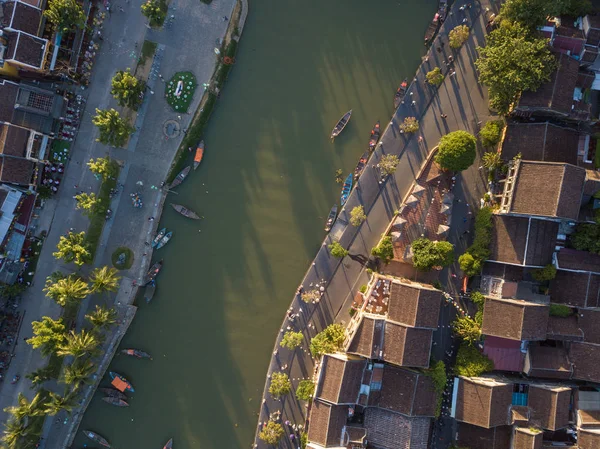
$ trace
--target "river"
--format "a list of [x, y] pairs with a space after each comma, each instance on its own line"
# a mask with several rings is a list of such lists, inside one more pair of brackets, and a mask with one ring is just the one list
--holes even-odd
[[[276, 333], [294, 292], [324, 237], [324, 222], [332, 204], [339, 201], [340, 186], [334, 182], [336, 168], [349, 173], [366, 147], [371, 127], [379, 118], [384, 129], [391, 115], [393, 93], [403, 78], [412, 76], [425, 51], [423, 34], [438, 5], [436, 0], [312, 0], [296, 1], [252, 0], [235, 65], [205, 135], [206, 151], [201, 167], [178, 190], [177, 202], [188, 205], [206, 217], [199, 223], [186, 220], [167, 207], [160, 223], [175, 232], [171, 243], [154, 256], [166, 260], [152, 304], [140, 303], [136, 318], [121, 345], [149, 351], [155, 360], [134, 360], [117, 355], [110, 369], [124, 374], [136, 387], [129, 409], [117, 409], [94, 397], [80, 428], [98, 431], [118, 449], [159, 448], [172, 436], [175, 449], [224, 449], [247, 448], [252, 444], [265, 373]], [[351, 123], [333, 144], [328, 137], [340, 115], [353, 108]], [[74, 447], [81, 447], [85, 441], [80, 433]]]

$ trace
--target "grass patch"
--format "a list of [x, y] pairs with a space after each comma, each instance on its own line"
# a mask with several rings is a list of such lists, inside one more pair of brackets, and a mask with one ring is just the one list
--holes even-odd
[[[155, 53], [157, 47], [157, 43], [148, 40], [144, 40], [141, 51], [137, 66], [139, 67], [140, 66], [145, 64], [147, 59], [153, 57]], [[137, 68], [136, 66], [136, 72]]]
[[90, 217], [90, 223], [86, 234], [87, 240], [90, 246], [91, 260], [93, 261], [104, 225], [106, 221], [106, 216], [105, 209], [110, 203], [110, 191], [116, 187], [120, 166], [114, 161], [110, 161], [112, 162], [115, 175], [112, 177], [102, 182], [98, 195], [99, 203], [104, 206]]
[[[168, 104], [177, 112], [187, 112], [197, 86], [197, 82], [193, 73], [188, 71], [184, 72], [177, 72], [166, 85], [166, 99]], [[181, 83], [182, 88], [179, 96], [176, 96], [177, 87]]]
[[238, 42], [236, 40], [232, 39], [229, 43], [225, 49], [221, 49], [222, 58], [216, 70], [214, 78], [215, 85], [220, 88], [224, 83], [233, 65], [234, 64], [224, 64], [222, 61], [226, 58], [230, 58], [233, 60], [237, 51]]
[[[133, 255], [133, 251], [127, 247], [123, 246], [118, 248], [112, 253], [111, 260], [114, 267], [120, 270], [129, 269], [132, 265], [134, 259]], [[118, 263], [119, 255], [125, 252], [125, 261], [122, 265]]]
[[63, 140], [54, 139], [51, 145], [50, 152], [48, 159], [50, 162], [57, 163], [66, 163], [68, 159], [71, 143], [67, 141]]
[[573, 314], [573, 310], [569, 307], [565, 305], [561, 304], [550, 304], [549, 311], [550, 316], [563, 317], [567, 317]]

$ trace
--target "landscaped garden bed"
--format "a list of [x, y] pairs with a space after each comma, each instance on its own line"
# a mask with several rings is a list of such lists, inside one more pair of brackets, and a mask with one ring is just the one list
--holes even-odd
[[69, 156], [69, 152], [71, 144], [70, 142], [64, 140], [54, 139], [51, 146], [50, 151], [48, 158], [49, 162], [60, 163], [66, 163]]
[[187, 112], [192, 101], [194, 92], [197, 86], [197, 82], [195, 76], [190, 72], [177, 72], [166, 85], [166, 98], [169, 105], [177, 112]]

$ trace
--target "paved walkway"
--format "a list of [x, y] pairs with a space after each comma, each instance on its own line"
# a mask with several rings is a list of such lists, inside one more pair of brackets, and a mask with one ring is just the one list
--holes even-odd
[[[405, 101], [395, 113], [368, 165], [340, 215], [337, 223], [323, 243], [301, 285], [307, 290], [323, 286], [325, 291], [318, 305], [307, 305], [298, 297], [294, 298], [290, 310], [296, 317], [292, 323], [286, 316], [275, 345], [274, 354], [269, 364], [264, 393], [264, 402], [260, 409], [257, 430], [274, 414], [280, 416], [281, 422], [300, 424], [306, 420], [306, 403], [297, 401], [291, 394], [280, 400], [274, 400], [268, 392], [271, 372], [284, 370], [289, 374], [294, 391], [300, 380], [311, 377], [316, 365], [308, 350], [308, 343], [313, 336], [333, 321], [345, 323], [349, 320], [348, 309], [357, 291], [369, 279], [362, 264], [348, 257], [341, 262], [330, 255], [327, 246], [335, 238], [353, 255], [369, 257], [371, 248], [376, 245], [411, 186], [430, 150], [437, 145], [441, 136], [455, 130], [461, 129], [476, 134], [480, 124], [489, 118], [487, 92], [478, 84], [474, 66], [477, 46], [484, 46], [487, 2], [482, 6], [480, 2], [469, 0], [454, 5], [428, 55], [410, 86]], [[472, 29], [471, 39], [454, 56], [455, 75], [447, 77], [438, 90], [425, 83], [425, 74], [437, 65], [447, 74], [448, 70], [444, 62], [450, 53], [447, 32], [465, 20]], [[455, 221], [467, 214], [465, 203], [476, 205], [484, 192], [485, 178], [476, 165], [458, 175], [454, 193], [463, 200], [453, 215]], [[375, 165], [385, 153], [399, 155], [400, 163], [394, 175], [381, 186]], [[436, 350], [442, 354], [452, 346], [448, 327], [452, 317], [452, 310], [444, 306], [441, 321], [444, 330], [435, 332]], [[293, 351], [280, 347], [279, 342], [287, 327], [304, 332], [306, 339], [304, 345]], [[358, 205], [363, 205], [368, 218], [358, 229], [342, 223], [349, 223], [349, 210]], [[407, 116], [416, 116], [420, 122], [420, 132], [416, 135], [400, 134], [398, 126]], [[298, 445], [286, 435], [278, 445], [282, 448], [294, 448]], [[463, 231], [455, 226], [449, 238], [452, 242], [459, 242]], [[269, 447], [257, 438], [255, 443], [260, 449]], [[464, 250], [466, 240], [458, 245], [457, 253]], [[463, 12], [458, 9], [464, 4], [473, 6]], [[286, 426], [286, 434], [290, 435], [291, 429]], [[447, 119], [441, 119], [441, 114], [447, 114]], [[448, 278], [449, 272], [441, 273]]]
[[[18, 373], [23, 379], [15, 385], [5, 382], [0, 385], [0, 412], [2, 422], [6, 421], [8, 415], [1, 410], [16, 403], [17, 393], [22, 392], [30, 399], [35, 394], [24, 375], [46, 365], [45, 359], [22, 340], [32, 336], [31, 322], [40, 320], [42, 316], [59, 317], [61, 309], [42, 292], [45, 278], [54, 271], [73, 272], [75, 267], [57, 262], [52, 255], [60, 236], [73, 227], [76, 231], [87, 230], [88, 221], [75, 207], [73, 196], [78, 190], [97, 191], [99, 183], [85, 166], [89, 159], [109, 155], [123, 165], [118, 181], [125, 185], [122, 193], [112, 201], [113, 218], [106, 224], [93, 266], [110, 265], [110, 257], [115, 248], [124, 245], [134, 250], [135, 260], [131, 269], [121, 273], [123, 277], [122, 284], [130, 290], [132, 281], [141, 277], [152, 255], [142, 256], [148, 251], [141, 234], [148, 239], [154, 233], [159, 217], [158, 203], [162, 192], [150, 188], [161, 184], [167, 174], [170, 161], [177, 150], [181, 138], [166, 140], [162, 134], [162, 125], [167, 119], [178, 120], [183, 128], [187, 128], [202, 95], [202, 87], [198, 88], [188, 114], [176, 114], [164, 100], [164, 83], [159, 79], [150, 81], [154, 95], [148, 93], [142, 110], [143, 124], [139, 119], [135, 126], [140, 126], [127, 149], [109, 148], [96, 142], [97, 130], [91, 121], [96, 108], [118, 107], [110, 94], [110, 81], [115, 72], [129, 67], [134, 68], [144, 39], [155, 41], [164, 49], [160, 58], [155, 61], [160, 74], [167, 80], [177, 71], [188, 70], [194, 73], [200, 86], [211, 78], [216, 58], [214, 51], [217, 40], [223, 37], [228, 24], [222, 20], [223, 15], [230, 17], [236, 0], [215, 0], [209, 6], [195, 0], [171, 0], [169, 15], [175, 15], [172, 27], [159, 31], [148, 29], [145, 18], [140, 12], [141, 0], [117, 0], [111, 3], [111, 12], [103, 27], [104, 40], [97, 55], [93, 75], [89, 89], [80, 91], [88, 99], [77, 138], [72, 147], [72, 156], [59, 192], [44, 212], [44, 222], [51, 222], [32, 285], [24, 294], [21, 306], [24, 316], [15, 351], [15, 356], [5, 377], [9, 379]], [[129, 196], [133, 191], [141, 191], [144, 199], [144, 208], [133, 209]], [[87, 299], [82, 306], [78, 322], [81, 325], [86, 308], [99, 300], [93, 297]], [[63, 387], [54, 383], [47, 386], [61, 392]], [[59, 414], [54, 422], [63, 423], [65, 418]], [[59, 432], [55, 424], [51, 426], [53, 436]], [[45, 440], [46, 447], [58, 448]], [[91, 267], [83, 267], [82, 272], [87, 273]], [[143, 187], [136, 185], [141, 180]], [[156, 220], [148, 221], [154, 215]]]

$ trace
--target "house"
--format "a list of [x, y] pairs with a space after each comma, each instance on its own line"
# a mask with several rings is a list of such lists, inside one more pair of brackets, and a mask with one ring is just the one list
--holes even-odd
[[442, 299], [442, 291], [420, 285], [418, 286], [405, 284], [398, 282], [392, 282], [390, 293], [388, 314], [387, 319], [396, 323], [416, 328], [420, 328], [437, 329], [439, 317]]
[[525, 358], [525, 354], [521, 349], [521, 341], [491, 336], [486, 336], [484, 343], [483, 353], [494, 363], [494, 371], [503, 371], [520, 372], [523, 368]]
[[523, 371], [526, 375], [530, 377], [550, 379], [560, 379], [567, 380], [571, 378], [573, 373], [573, 369], [568, 356], [567, 350], [563, 345], [555, 346], [549, 346], [538, 344], [529, 344], [527, 350]]
[[572, 399], [572, 388], [558, 385], [530, 384], [528, 390], [528, 401], [527, 405], [531, 414], [530, 423], [545, 429], [553, 431], [565, 428], [569, 425], [570, 415], [569, 417]]
[[478, 377], [467, 378], [461, 376], [454, 379], [454, 390], [452, 401], [451, 416], [461, 423], [466, 423], [485, 428], [507, 425], [509, 418], [509, 410], [512, 403], [513, 384], [492, 378]]
[[458, 446], [471, 449], [505, 449], [510, 448], [513, 429], [510, 425], [499, 426], [490, 428], [485, 428], [462, 422], [458, 422], [458, 432], [457, 440]]
[[512, 446], [515, 449], [542, 449], [543, 436], [542, 431], [534, 428], [516, 427], [515, 429], [514, 427]]
[[323, 356], [319, 377], [316, 387], [315, 396], [323, 401], [329, 402], [333, 404], [355, 404], [357, 400], [363, 375], [367, 362], [363, 359], [352, 359], [341, 354]]
[[598, 362], [600, 359], [600, 345], [582, 342], [571, 342], [568, 355], [570, 360], [573, 365], [573, 374], [571, 378], [590, 382], [600, 383], [600, 363]]
[[482, 334], [519, 341], [525, 340], [527, 341], [542, 340], [546, 340], [546, 330], [549, 314], [549, 305], [523, 300], [486, 297], [485, 303], [482, 328]]
[[[600, 297], [600, 276], [591, 272], [575, 271], [571, 271], [560, 269], [556, 271], [556, 277], [550, 281], [550, 295], [552, 303], [563, 304], [572, 307], [589, 308], [598, 306]], [[557, 258], [561, 267], [564, 265], [561, 262], [567, 263], [564, 256], [571, 252], [567, 249], [561, 249], [558, 254]], [[588, 256], [588, 252], [575, 251], [581, 258], [576, 263], [581, 264]]]

